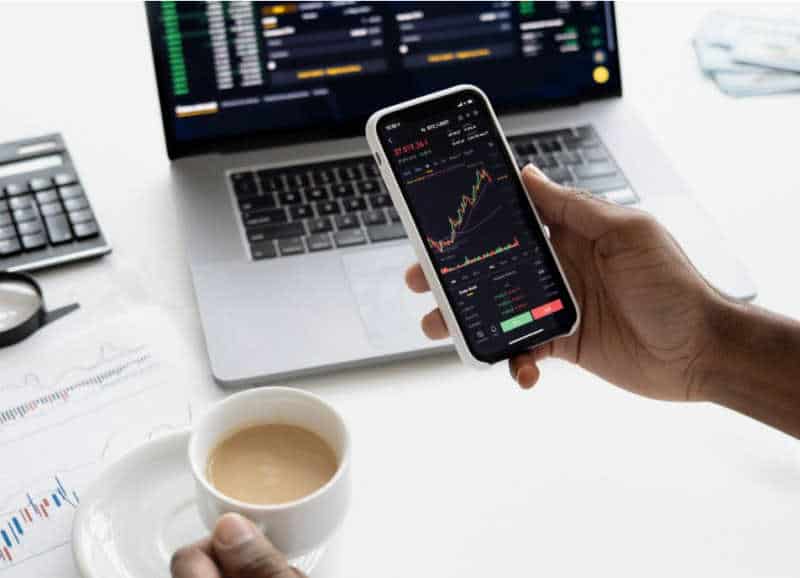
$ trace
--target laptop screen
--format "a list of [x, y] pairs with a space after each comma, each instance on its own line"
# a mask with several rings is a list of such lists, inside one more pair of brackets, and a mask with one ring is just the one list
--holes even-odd
[[621, 94], [621, 86], [613, 7], [610, 2], [517, 2], [150, 2], [146, 4], [169, 157], [213, 151], [228, 145], [278, 144], [294, 140], [361, 134], [366, 117], [381, 107], [459, 83], [477, 84], [489, 95], [498, 111], [524, 110]]

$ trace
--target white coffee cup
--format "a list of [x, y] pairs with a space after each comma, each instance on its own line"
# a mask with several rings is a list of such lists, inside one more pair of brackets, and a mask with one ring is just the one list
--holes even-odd
[[[253, 521], [288, 558], [294, 559], [318, 553], [343, 521], [349, 504], [350, 492], [350, 440], [343, 419], [335, 409], [316, 395], [297, 389], [281, 387], [262, 387], [235, 394], [213, 405], [194, 425], [189, 444], [189, 459], [196, 482], [197, 504], [202, 520], [211, 531], [220, 515], [235, 511]], [[207, 464], [212, 451], [227, 435], [242, 428], [260, 424], [281, 424], [299, 426], [315, 433], [328, 443], [335, 453], [338, 463], [337, 471], [325, 485], [312, 493], [294, 501], [273, 505], [262, 505], [243, 502], [223, 494], [210, 483], [207, 477]]]

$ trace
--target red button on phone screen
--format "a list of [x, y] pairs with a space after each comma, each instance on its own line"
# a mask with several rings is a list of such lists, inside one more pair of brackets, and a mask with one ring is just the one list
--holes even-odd
[[534, 319], [540, 319], [556, 312], [563, 309], [563, 305], [560, 299], [555, 300], [535, 308], [531, 312]]

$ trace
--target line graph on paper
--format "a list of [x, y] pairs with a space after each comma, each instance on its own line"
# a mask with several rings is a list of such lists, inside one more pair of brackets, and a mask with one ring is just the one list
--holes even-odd
[[[182, 362], [188, 355], [174, 326], [161, 312], [144, 309], [105, 321], [65, 343], [39, 343], [27, 350], [28, 344], [12, 349], [0, 368], [0, 576], [23, 578], [53, 575], [70, 578], [78, 575], [69, 550], [73, 516], [88, 488], [104, 467], [129, 450], [155, 436], [191, 425], [192, 401], [188, 398], [186, 384], [192, 380]], [[49, 351], [46, 359], [36, 359], [37, 351]], [[152, 328], [159, 327], [158, 336], [154, 338]]]
[[13, 440], [82, 416], [107, 404], [141, 392], [141, 388], [124, 388], [126, 383], [157, 368], [159, 362], [157, 357], [143, 345], [127, 348], [107, 343], [101, 345], [93, 361], [89, 365], [72, 367], [49, 383], [36, 373], [26, 373], [20, 383], [11, 383], [0, 387], [0, 447]]

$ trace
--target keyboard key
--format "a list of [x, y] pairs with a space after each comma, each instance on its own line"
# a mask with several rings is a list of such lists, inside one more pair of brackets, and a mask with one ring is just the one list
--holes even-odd
[[66, 199], [63, 203], [66, 210], [70, 212], [87, 208], [89, 207], [88, 200], [84, 197], [78, 197], [76, 198]]
[[325, 168], [326, 169], [317, 169], [312, 172], [313, 177], [316, 184], [329, 184], [333, 182], [334, 178], [333, 174], [330, 170]]
[[361, 228], [350, 229], [334, 233], [334, 239], [337, 247], [345, 247], [366, 244], [366, 239], [365, 234]]
[[66, 216], [62, 215], [56, 215], [45, 219], [46, 228], [51, 243], [55, 245], [67, 242], [72, 239], [72, 234]]
[[587, 161], [592, 162], [605, 162], [609, 161], [609, 157], [605, 150], [601, 147], [597, 146], [582, 149], [582, 153], [584, 157]]
[[[71, 223], [74, 225], [85, 222], [95, 219], [94, 218], [92, 211], [88, 209], [77, 211], [69, 213], [68, 217]], [[44, 212], [41, 213], [44, 215]]]
[[276, 191], [283, 188], [283, 183], [279, 179], [276, 173], [269, 170], [261, 170], [257, 172], [258, 178], [261, 184], [261, 188], [265, 191]]
[[291, 238], [282, 238], [278, 240], [278, 244], [281, 256], [286, 256], [305, 253], [305, 247], [302, 238], [298, 237]]
[[5, 194], [9, 196], [13, 196], [23, 194], [27, 192], [27, 189], [23, 186], [16, 183], [12, 183], [5, 186], [3, 190]]
[[8, 201], [6, 200], [0, 200], [0, 213], [9, 211]]
[[578, 179], [586, 179], [598, 177], [608, 176], [616, 174], [617, 170], [613, 164], [605, 162], [606, 163], [592, 163], [585, 165], [576, 166], [572, 169]]
[[374, 210], [362, 213], [362, 219], [365, 225], [371, 226], [372, 225], [379, 225], [386, 224], [387, 220], [382, 210]]
[[253, 259], [257, 260], [277, 257], [277, 251], [272, 240], [251, 244], [251, 254]]
[[8, 200], [8, 204], [11, 210], [24, 209], [32, 207], [34, 203], [33, 198], [31, 195], [22, 196], [14, 197]]
[[303, 188], [310, 186], [310, 180], [308, 176], [305, 172], [296, 172], [298, 173], [293, 173], [287, 176], [288, 183], [292, 186]]
[[247, 197], [239, 200], [239, 207], [242, 212], [247, 212], [265, 209], [274, 208], [276, 207], [276, 201], [273, 193], [269, 192], [260, 192], [255, 196]]
[[307, 201], [319, 201], [328, 200], [330, 197], [327, 191], [323, 188], [319, 187], [317, 187], [306, 190], [306, 197]]
[[339, 174], [342, 181], [353, 181], [361, 178], [360, 172], [356, 166], [347, 166], [339, 169]]
[[274, 225], [257, 227], [248, 232], [248, 237], [251, 242], [257, 242], [267, 240], [301, 236], [306, 234], [302, 222], [293, 222], [291, 223], [280, 224]]
[[49, 189], [53, 187], [53, 184], [51, 180], [47, 178], [34, 178], [29, 181], [29, 186], [30, 190], [35, 192], [37, 191]]
[[309, 250], [313, 252], [318, 251], [331, 249], [333, 245], [331, 239], [327, 233], [320, 234], [313, 234], [306, 238]]
[[635, 192], [628, 188], [609, 191], [604, 194], [605, 198], [612, 202], [623, 205], [635, 204], [639, 199]]
[[601, 177], [590, 179], [583, 179], [574, 184], [577, 188], [586, 189], [594, 193], [602, 193], [607, 191], [625, 188], [627, 186], [627, 182], [620, 174], [608, 177]]
[[331, 192], [335, 198], [340, 198], [347, 197], [355, 195], [354, 187], [350, 184], [338, 184], [331, 187]]
[[0, 213], [0, 227], [6, 226], [12, 224], [12, 221], [10, 213]]
[[310, 233], [314, 234], [326, 232], [331, 231], [333, 228], [330, 218], [326, 217], [319, 217], [321, 218], [308, 220], [307, 223]]
[[60, 202], [54, 202], [52, 203], [43, 204], [39, 207], [41, 215], [46, 217], [55, 215], [63, 213], [63, 208]]
[[37, 218], [37, 214], [34, 208], [26, 208], [13, 211], [14, 220], [18, 223], [26, 222]]
[[563, 165], [575, 165], [583, 163], [580, 156], [577, 152], [569, 151], [562, 151], [554, 154], [555, 159]]
[[310, 205], [299, 205], [290, 207], [290, 215], [293, 220], [300, 219], [310, 218], [314, 216], [313, 210]]
[[41, 205], [48, 203], [59, 202], [59, 196], [57, 190], [48, 190], [46, 191], [36, 193], [36, 198], [37, 202]]
[[514, 144], [514, 150], [518, 155], [522, 156], [533, 155], [537, 153], [537, 150], [535, 144], [531, 142], [518, 142]]
[[381, 242], [395, 239], [406, 238], [406, 233], [401, 223], [393, 223], [386, 225], [379, 225], [368, 227], [367, 230], [369, 237], [372, 242]]
[[368, 180], [355, 184], [358, 190], [361, 195], [368, 195], [375, 194], [381, 192], [381, 188], [377, 180]]
[[541, 140], [537, 142], [538, 149], [543, 153], [548, 153], [557, 152], [562, 150], [562, 146], [558, 141], [554, 140]]
[[280, 192], [278, 195], [279, 200], [282, 205], [290, 205], [302, 203], [302, 198], [299, 192], [295, 191], [288, 191], [284, 192]]
[[380, 177], [380, 172], [377, 166], [374, 162], [371, 161], [364, 164], [363, 166], [366, 177]]
[[572, 175], [567, 167], [555, 167], [553, 168], [545, 169], [544, 171], [548, 178], [554, 181], [562, 184], [567, 183], [572, 181], [573, 179]]
[[60, 186], [69, 185], [73, 184], [77, 182], [77, 178], [73, 173], [69, 173], [68, 172], [56, 174], [53, 178], [53, 184]]
[[387, 194], [379, 194], [371, 197], [370, 202], [372, 208], [375, 209], [392, 206], [391, 197]]
[[249, 212], [243, 215], [244, 224], [248, 227], [272, 224], [280, 223], [284, 223], [288, 221], [285, 209], [281, 208], [276, 209], [268, 209]]
[[535, 157], [532, 161], [537, 167], [541, 169], [552, 168], [558, 165], [555, 160], [551, 154], [540, 154]]
[[0, 256], [8, 256], [16, 253], [21, 250], [21, 246], [19, 242], [15, 236], [13, 239], [0, 240]]
[[350, 198], [344, 199], [342, 203], [345, 211], [348, 212], [355, 212], [367, 209], [366, 208], [366, 203], [364, 199], [360, 197], [352, 197]]
[[79, 185], [73, 185], [67, 186], [59, 187], [59, 193], [62, 199], [64, 200], [82, 197], [84, 194], [83, 188]]
[[317, 214], [321, 216], [333, 215], [337, 215], [341, 213], [338, 203], [335, 201], [325, 201], [316, 203]]
[[335, 222], [338, 230], [350, 229], [353, 228], [360, 227], [360, 222], [357, 215], [353, 214], [346, 214], [345, 215], [335, 216]]
[[18, 224], [17, 228], [19, 235], [29, 235], [41, 232], [42, 230], [42, 223], [38, 220], [30, 221]]
[[390, 220], [393, 222], [400, 222], [401, 220], [399, 215], [395, 207], [392, 206], [387, 209], [389, 216]]
[[248, 172], [240, 172], [231, 174], [230, 177], [234, 192], [238, 197], [251, 196], [258, 192], [258, 187], [255, 176], [252, 172], [246, 171]]
[[27, 250], [33, 250], [45, 247], [46, 245], [46, 238], [44, 232], [40, 232], [35, 234], [22, 236], [22, 243], [23, 247]]
[[17, 234], [16, 235], [16, 230], [13, 225], [8, 225], [0, 227], [0, 240], [4, 240], [12, 238], [16, 238]]

